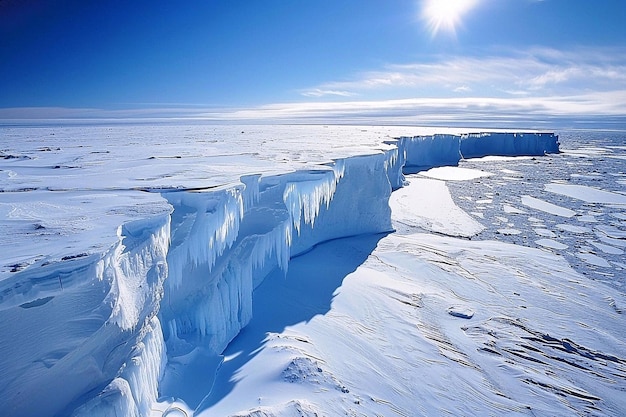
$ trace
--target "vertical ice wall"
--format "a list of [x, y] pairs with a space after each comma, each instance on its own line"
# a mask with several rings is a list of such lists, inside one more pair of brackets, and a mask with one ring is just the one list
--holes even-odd
[[410, 171], [414, 172], [427, 169], [438, 166], [444, 166], [457, 165], [461, 157], [460, 150], [460, 136], [448, 134], [437, 134], [428, 136], [404, 137], [399, 139], [398, 146], [405, 156], [404, 168]]
[[[388, 200], [392, 190], [392, 183], [389, 176], [392, 166], [400, 171], [400, 166], [393, 164], [397, 154], [396, 150], [372, 155], [349, 158], [343, 161], [343, 174], [340, 181], [336, 184], [331, 203], [327, 205], [321, 203], [317, 216], [316, 222], [308, 227], [303, 226], [299, 228], [294, 236], [291, 249], [292, 256], [307, 250], [318, 243], [332, 239], [369, 233], [378, 233], [387, 232], [392, 230]], [[394, 172], [393, 177], [398, 178], [402, 173]], [[305, 193], [298, 198], [307, 198]]]
[[498, 133], [484, 132], [459, 135], [443, 134], [437, 134], [428, 136], [402, 137], [397, 142], [399, 152], [405, 156], [404, 170], [414, 172], [438, 166], [457, 166], [461, 158], [473, 158], [491, 155], [512, 156], [538, 156], [550, 153], [559, 153], [559, 147], [558, 136], [552, 133]]
[[404, 186], [405, 180], [403, 172], [403, 168], [406, 162], [406, 151], [404, 141], [400, 139], [401, 140], [387, 141], [384, 143], [391, 146], [391, 148], [384, 152], [389, 155], [385, 163], [385, 169], [393, 190], [399, 189]]
[[460, 152], [464, 158], [469, 158], [482, 157], [490, 155], [511, 156], [538, 156], [550, 153], [559, 153], [559, 148], [558, 137], [552, 133], [478, 133], [462, 135], [460, 143]]

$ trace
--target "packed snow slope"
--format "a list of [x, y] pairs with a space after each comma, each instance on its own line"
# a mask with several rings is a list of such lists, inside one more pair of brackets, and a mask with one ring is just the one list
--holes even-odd
[[[622, 339], [624, 294], [578, 275], [562, 258], [538, 249], [423, 234], [422, 229], [442, 235], [472, 237], [484, 229], [454, 204], [444, 186], [429, 178], [404, 179], [403, 168], [409, 171], [459, 163], [462, 158], [489, 155], [541, 155], [559, 151], [556, 135], [535, 133], [404, 136], [409, 128], [300, 127], [116, 127], [3, 129], [10, 142], [2, 146], [0, 207], [4, 236], [0, 286], [0, 371], [0, 407], [5, 415], [326, 415], [418, 415], [449, 414], [567, 415], [574, 412], [620, 415], [626, 408], [623, 399], [626, 351]], [[581, 195], [581, 189], [554, 184], [552, 193]], [[617, 193], [608, 204], [623, 205]]]

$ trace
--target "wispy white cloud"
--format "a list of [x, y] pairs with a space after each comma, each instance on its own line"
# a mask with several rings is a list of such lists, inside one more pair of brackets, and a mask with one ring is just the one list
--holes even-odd
[[347, 97], [354, 96], [357, 94], [346, 91], [332, 90], [325, 89], [315, 88], [310, 90], [303, 90], [300, 94], [306, 97], [315, 97], [334, 96]]
[[493, 97], [506, 97], [510, 92], [531, 94], [552, 95], [571, 95], [583, 91], [609, 91], [626, 87], [626, 48], [605, 50], [582, 49], [574, 51], [560, 51], [542, 48], [536, 48], [507, 55], [497, 54], [487, 55], [483, 57], [443, 56], [435, 57], [427, 62], [403, 64], [390, 64], [379, 70], [362, 72], [347, 80], [328, 82], [304, 91], [339, 91], [346, 95], [351, 94], [366, 98], [371, 97], [452, 97], [457, 93], [475, 92], [482, 95]]
[[453, 92], [458, 93], [468, 93], [472, 91], [473, 90], [469, 87], [465, 85], [464, 85], [453, 89]]

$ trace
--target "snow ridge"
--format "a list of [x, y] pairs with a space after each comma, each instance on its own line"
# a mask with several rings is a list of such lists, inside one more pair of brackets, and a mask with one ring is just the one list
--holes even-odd
[[[335, 238], [392, 231], [389, 203], [391, 192], [404, 184], [403, 169], [459, 164], [460, 158], [485, 153], [493, 154], [558, 152], [558, 137], [551, 134], [485, 134], [477, 136], [440, 135], [400, 138], [390, 147], [372, 154], [337, 160], [314, 169], [270, 176], [246, 175], [239, 184], [203, 190], [180, 190], [161, 193], [172, 207], [172, 214], [125, 224], [118, 229], [118, 242], [100, 257], [91, 255], [14, 274], [11, 279], [0, 281], [0, 331], [5, 339], [28, 347], [20, 352], [10, 343], [0, 344], [0, 369], [8, 370], [0, 386], [2, 393], [0, 408], [5, 415], [147, 416], [160, 396], [177, 397], [193, 408], [202, 398], [183, 398], [159, 382], [178, 377], [176, 364], [205, 364], [210, 390], [210, 372], [225, 347], [251, 319], [253, 291], [275, 267], [287, 271], [290, 258], [313, 248], [316, 244]], [[23, 339], [44, 334], [51, 342], [44, 344]], [[73, 340], [54, 341], [55, 334], [71, 335]], [[51, 386], [64, 380], [63, 390], [41, 388]], [[56, 323], [54, 317], [68, 318]]]

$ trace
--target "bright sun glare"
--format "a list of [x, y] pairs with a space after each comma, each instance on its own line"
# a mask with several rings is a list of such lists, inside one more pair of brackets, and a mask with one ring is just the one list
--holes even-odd
[[436, 35], [442, 30], [456, 34], [456, 28], [460, 22], [462, 16], [468, 11], [475, 6], [478, 0], [425, 0], [422, 11], [422, 17], [426, 22], [430, 31], [432, 36]]

